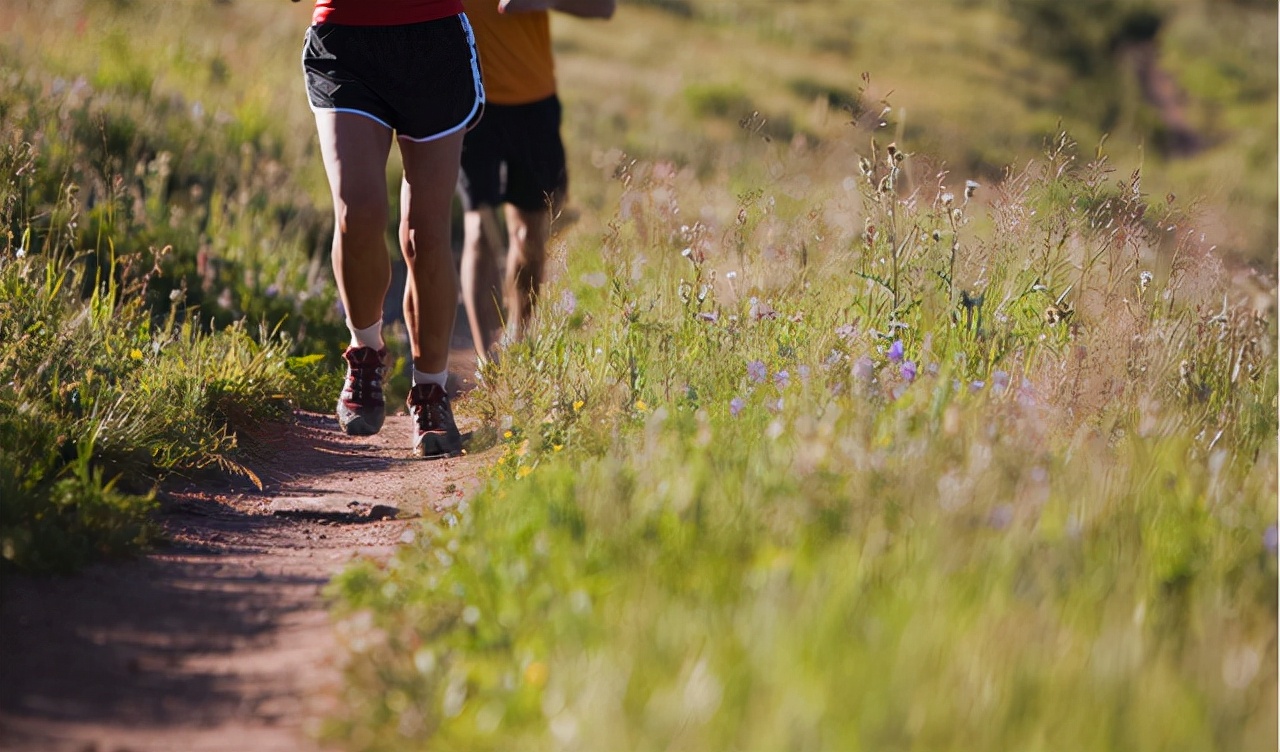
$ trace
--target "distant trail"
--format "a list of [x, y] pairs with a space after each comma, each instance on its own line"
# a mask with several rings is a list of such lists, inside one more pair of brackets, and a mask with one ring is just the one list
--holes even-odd
[[[191, 488], [170, 492], [160, 521], [173, 542], [135, 561], [96, 565], [75, 576], [60, 578], [13, 577], [0, 582], [0, 750], [18, 752], [292, 752], [321, 749], [311, 736], [335, 696], [340, 679], [339, 648], [320, 590], [354, 556], [388, 557], [413, 522], [403, 519], [357, 521], [271, 514], [271, 502], [282, 497], [360, 498], [400, 508], [401, 514], [430, 515], [474, 490], [482, 460], [474, 456], [430, 462], [409, 458], [409, 416], [391, 414], [379, 436], [357, 439], [339, 434], [332, 416], [303, 413], [278, 436], [277, 454], [259, 471], [266, 488]], [[451, 362], [461, 390], [468, 389], [475, 364], [469, 341], [456, 337]]]

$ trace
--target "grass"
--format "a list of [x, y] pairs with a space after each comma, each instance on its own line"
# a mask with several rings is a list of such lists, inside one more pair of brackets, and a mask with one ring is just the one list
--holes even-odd
[[818, 174], [832, 161], [862, 166], [854, 182], [811, 183], [803, 201], [789, 197], [786, 182], [765, 179], [734, 196], [660, 162], [623, 165], [619, 209], [601, 238], [577, 236], [531, 339], [508, 350], [469, 405], [502, 431], [492, 476], [483, 492], [440, 522], [431, 522], [389, 563], [354, 566], [335, 582], [349, 658], [345, 710], [330, 732], [351, 749], [1267, 749], [1276, 742], [1275, 323], [1236, 294], [1180, 209], [1141, 191], [1141, 176], [1115, 172], [1104, 158], [1085, 160], [1064, 136], [1041, 159], [999, 184], [973, 187], [895, 149], [839, 146], [787, 158], [786, 175]]
[[[42, 58], [84, 48], [54, 45], [31, 53], [18, 44], [0, 49], [0, 133], [0, 385], [0, 570], [68, 571], [100, 557], [133, 553], [157, 537], [155, 485], [162, 478], [219, 471], [253, 476], [243, 461], [254, 449], [253, 435], [265, 422], [290, 420], [290, 405], [328, 403], [331, 385], [317, 374], [319, 356], [343, 330], [321, 257], [309, 252], [326, 233], [327, 216], [292, 188], [279, 132], [262, 127], [261, 109], [244, 103], [233, 113], [203, 111], [181, 96], [156, 89], [159, 73], [135, 54], [130, 37], [108, 27], [100, 44], [101, 60], [93, 79], [75, 75], [73, 63]], [[83, 13], [106, 10], [91, 3]]]
[[[353, 566], [333, 586], [349, 668], [344, 707], [328, 733], [351, 749], [1274, 749], [1276, 741], [1275, 35], [1275, 7], [1249, 2], [1163, 1], [1159, 60], [1188, 94], [1188, 116], [1212, 147], [1186, 160], [1159, 153], [1160, 125], [1105, 46], [1114, 16], [1072, 9], [1070, 37], [1091, 64], [1037, 45], [1033, 0], [828, 4], [653, 0], [625, 5], [609, 27], [555, 18], [577, 222], [558, 239], [553, 276], [530, 339], [508, 350], [462, 407], [496, 428], [487, 486], [384, 565]], [[18, 0], [0, 20], [0, 179], [0, 551], [8, 567], [63, 569], [146, 544], [155, 478], [241, 464], [250, 426], [331, 397], [332, 360], [344, 335], [327, 274], [328, 201], [295, 63], [306, 4]]]

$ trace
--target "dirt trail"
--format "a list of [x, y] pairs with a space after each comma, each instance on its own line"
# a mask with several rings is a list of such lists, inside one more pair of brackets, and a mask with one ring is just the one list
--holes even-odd
[[[355, 556], [387, 557], [414, 523], [404, 517], [434, 514], [474, 489], [481, 456], [427, 462], [408, 457], [409, 417], [391, 415], [379, 436], [357, 439], [339, 434], [332, 416], [300, 413], [296, 425], [281, 428], [275, 436], [277, 454], [259, 468], [265, 489], [230, 486], [168, 490], [161, 522], [172, 541], [139, 560], [98, 565], [70, 578], [15, 577], [0, 582], [0, 750], [42, 752], [250, 752], [319, 750], [313, 736], [327, 704], [337, 701], [339, 649], [321, 592], [328, 580]], [[301, 497], [352, 498], [398, 507], [401, 518], [357, 520], [273, 513], [282, 500]], [[458, 376], [475, 372], [469, 343], [454, 339], [453, 371]], [[463, 392], [471, 383], [462, 377], [457, 382]]]

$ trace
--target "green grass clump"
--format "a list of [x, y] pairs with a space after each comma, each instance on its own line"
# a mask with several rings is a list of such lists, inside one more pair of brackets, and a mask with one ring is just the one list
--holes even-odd
[[248, 102], [215, 113], [163, 86], [156, 60], [140, 51], [147, 37], [112, 30], [120, 18], [110, 20], [100, 43], [101, 64], [91, 78], [57, 57], [76, 45], [27, 50], [18, 40], [0, 50], [0, 305], [0, 569], [69, 570], [99, 557], [134, 551], [155, 536], [153, 488], [161, 477], [218, 470], [253, 475], [243, 464], [263, 423], [290, 419], [290, 404], [328, 405], [334, 391], [318, 375], [320, 356], [344, 331], [324, 263], [331, 220], [290, 179], [296, 150], [284, 146], [279, 127]]
[[[345, 711], [330, 731], [354, 749], [1196, 749], [1268, 749], [1276, 742], [1276, 378], [1273, 319], [1236, 293], [1174, 204], [1145, 196], [1139, 174], [1116, 174], [1102, 158], [1084, 163], [1064, 136], [1040, 160], [996, 185], [972, 185], [894, 147], [802, 153], [732, 197], [664, 164], [620, 163], [620, 209], [602, 237], [570, 236], [568, 266], [545, 296], [533, 336], [506, 351], [470, 404], [499, 427], [498, 456], [489, 485], [385, 564], [356, 565], [336, 582], [349, 661]], [[792, 193], [791, 182], [843, 163], [847, 178]]]
[[263, 332], [255, 339], [240, 324], [206, 333], [193, 317], [179, 322], [176, 307], [168, 320], [156, 320], [145, 305], [149, 274], [136, 276], [138, 258], [118, 259], [90, 281], [83, 278], [88, 252], [74, 255], [10, 245], [0, 250], [0, 417], [0, 568], [67, 571], [100, 556], [131, 552], [157, 533], [148, 516], [156, 505], [151, 489], [157, 479], [172, 473], [190, 474], [212, 468], [255, 476], [241, 464], [246, 441], [266, 423], [290, 420], [290, 400], [300, 391], [289, 360], [289, 340]]

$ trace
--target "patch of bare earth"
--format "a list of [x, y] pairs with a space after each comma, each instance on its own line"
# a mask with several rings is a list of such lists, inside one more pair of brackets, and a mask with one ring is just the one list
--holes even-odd
[[[0, 582], [0, 751], [153, 752], [319, 750], [314, 734], [328, 706], [337, 701], [340, 655], [322, 591], [331, 577], [355, 557], [388, 557], [418, 517], [437, 513], [474, 489], [481, 459], [473, 454], [434, 462], [409, 457], [409, 416], [391, 415], [379, 436], [360, 438], [341, 435], [332, 416], [300, 413], [296, 423], [274, 429], [266, 439], [275, 449], [258, 468], [264, 489], [227, 483], [166, 491], [160, 520], [170, 540], [138, 560], [101, 564], [71, 577], [12, 577]], [[457, 372], [471, 373], [475, 361], [456, 351]]]

